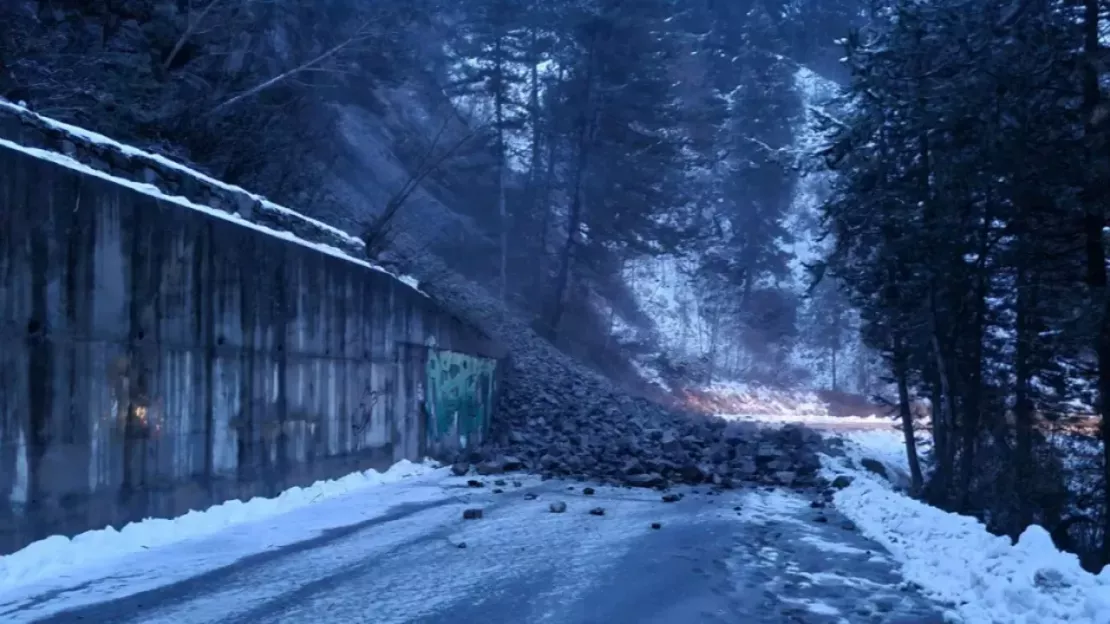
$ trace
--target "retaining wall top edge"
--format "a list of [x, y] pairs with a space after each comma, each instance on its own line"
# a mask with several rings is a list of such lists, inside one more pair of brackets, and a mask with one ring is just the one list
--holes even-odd
[[[37, 148], [22, 146], [6, 139], [0, 138], [0, 147], [25, 154], [37, 159], [51, 162], [79, 173], [108, 181], [131, 189], [150, 197], [204, 213], [268, 235], [298, 244], [322, 253], [336, 257], [370, 269], [388, 274], [395, 279], [398, 278], [384, 269], [365, 261], [353, 257], [337, 248], [299, 238], [289, 232], [276, 230], [243, 218], [238, 214], [226, 212], [195, 203], [184, 197], [167, 194], [155, 186], [136, 182], [108, 174], [64, 155]], [[426, 294], [414, 288], [418, 292], [427, 298]]]
[[160, 188], [156, 185], [139, 182], [103, 171], [77, 157], [38, 147], [22, 145], [16, 141], [4, 140], [5, 147], [128, 187], [139, 192], [246, 226], [264, 233], [309, 247], [388, 275], [425, 297], [431, 298], [420, 289], [417, 280], [408, 275], [400, 275], [352, 254], [366, 248], [362, 240], [340, 229], [275, 203], [235, 185], [228, 184], [160, 155], [144, 151], [95, 132], [40, 115], [25, 107], [0, 98], [0, 114], [14, 117], [21, 123], [41, 130], [46, 129], [60, 133], [77, 142], [111, 149], [154, 170], [167, 171], [186, 176], [215, 190], [236, 196], [249, 204], [254, 204], [264, 210], [279, 214], [297, 223], [302, 231], [306, 230], [319, 236], [304, 237], [288, 231], [283, 231], [255, 222], [236, 211], [215, 208]]

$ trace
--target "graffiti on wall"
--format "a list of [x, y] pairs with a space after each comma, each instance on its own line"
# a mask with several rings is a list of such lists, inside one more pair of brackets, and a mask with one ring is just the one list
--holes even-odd
[[466, 448], [470, 441], [479, 441], [489, 422], [492, 415], [495, 388], [494, 379], [497, 364], [496, 360], [450, 351], [429, 349], [426, 367], [425, 406], [427, 413], [429, 442], [436, 444], [456, 442], [460, 448]]

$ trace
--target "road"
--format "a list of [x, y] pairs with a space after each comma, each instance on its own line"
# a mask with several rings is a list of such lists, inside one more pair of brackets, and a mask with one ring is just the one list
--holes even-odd
[[[289, 623], [456, 624], [470, 622], [578, 624], [596, 623], [679, 624], [716, 623], [940, 623], [939, 610], [900, 580], [895, 565], [833, 510], [809, 508], [809, 497], [781, 491], [751, 490], [716, 493], [688, 488], [679, 502], [663, 503], [659, 492], [599, 487], [594, 495], [584, 494], [583, 484], [527, 479], [516, 488], [511, 480], [499, 488], [488, 478], [486, 488], [468, 488], [464, 479], [452, 478], [424, 487], [438, 491], [338, 528], [306, 534], [303, 540], [268, 549], [213, 567], [214, 553], [234, 550], [234, 540], [256, 539], [283, 524], [281, 519], [236, 533], [201, 539], [171, 553], [151, 552], [100, 576], [0, 601], [0, 622], [40, 622], [220, 624]], [[482, 519], [462, 520], [463, 509], [482, 508]], [[550, 502], [565, 501], [566, 513], [551, 513]], [[321, 505], [314, 513], [347, 513]], [[594, 507], [604, 508], [604, 516], [587, 513]]]

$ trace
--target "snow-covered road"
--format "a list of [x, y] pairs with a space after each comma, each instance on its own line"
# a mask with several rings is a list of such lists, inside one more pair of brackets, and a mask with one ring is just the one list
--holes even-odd
[[[687, 489], [679, 502], [665, 503], [658, 492], [597, 487], [595, 495], [585, 495], [582, 484], [506, 476], [503, 487], [485, 477], [486, 488], [467, 487], [466, 479], [439, 474], [331, 498], [284, 514], [117, 559], [112, 564], [0, 593], [0, 621], [189, 623], [472, 622], [582, 623], [833, 622], [940, 623], [939, 612], [899, 577], [894, 563], [834, 511], [810, 508], [811, 497], [780, 491], [753, 490], [716, 493]], [[483, 519], [462, 520], [463, 509], [482, 508]], [[566, 513], [550, 513], [549, 503], [565, 501]], [[594, 507], [605, 508], [602, 517], [588, 513]]]

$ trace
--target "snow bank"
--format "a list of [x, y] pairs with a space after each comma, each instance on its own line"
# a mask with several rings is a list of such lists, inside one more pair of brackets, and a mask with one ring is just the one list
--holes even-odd
[[111, 527], [86, 532], [71, 538], [57, 535], [35, 542], [12, 554], [0, 557], [0, 592], [68, 573], [90, 564], [100, 564], [128, 555], [194, 538], [212, 535], [226, 528], [275, 516], [326, 500], [374, 486], [398, 482], [407, 478], [441, 474], [437, 464], [428, 460], [419, 464], [403, 459], [382, 473], [373, 470], [353, 473], [335, 480], [319, 481], [305, 488], [294, 487], [273, 498], [256, 497], [246, 502], [231, 500], [202, 511], [191, 511], [184, 515], [171, 519], [150, 518], [128, 524], [118, 531]]
[[[886, 429], [845, 431], [836, 436], [847, 442], [845, 450], [856, 460], [866, 457], [877, 460], [889, 467], [893, 467], [905, 473], [909, 473], [909, 466], [903, 433], [901, 429], [892, 426]], [[919, 452], [929, 444], [918, 434], [917, 439]]]
[[[893, 491], [886, 481], [864, 470], [853, 469], [849, 458], [836, 459], [823, 455], [826, 479], [845, 473], [853, 477], [853, 483], [835, 494], [836, 507], [856, 524], [864, 535], [884, 545], [902, 565], [905, 578], [921, 587], [927, 595], [950, 606], [952, 619], [969, 624], [1110, 624], [1110, 566], [1096, 577], [1082, 569], [1076, 556], [1056, 550], [1046, 530], [1036, 525], [1026, 530], [1015, 545], [1008, 538], [992, 535], [976, 519], [942, 511]], [[848, 440], [849, 456], [875, 456], [874, 449], [863, 448], [859, 441]]]

